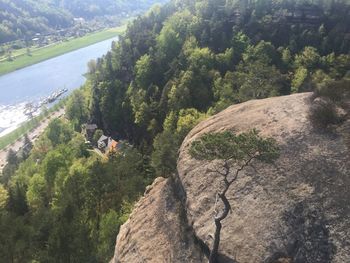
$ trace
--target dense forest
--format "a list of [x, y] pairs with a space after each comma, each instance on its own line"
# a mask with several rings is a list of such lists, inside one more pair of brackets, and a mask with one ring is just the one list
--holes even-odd
[[[112, 256], [114, 243], [119, 227], [125, 220], [132, 206], [155, 176], [170, 176], [175, 168], [178, 148], [186, 135], [199, 121], [234, 104], [249, 100], [320, 89], [325, 86], [330, 90], [335, 86], [349, 86], [350, 54], [350, 3], [345, 1], [281, 1], [191, 0], [175, 0], [162, 7], [155, 7], [145, 15], [136, 19], [129, 25], [126, 33], [104, 57], [89, 63], [88, 81], [83, 89], [77, 91], [68, 100], [66, 110], [67, 120], [55, 120], [35, 144], [30, 154], [16, 155], [10, 151], [8, 158], [8, 164], [4, 170], [0, 190], [0, 257], [6, 262], [105, 262]], [[106, 134], [116, 139], [129, 141], [122, 149], [104, 160], [88, 149], [80, 132], [81, 125], [86, 122], [95, 123]]]
[[[126, 138], [148, 154], [153, 153], [153, 164], [160, 175], [172, 170], [177, 147], [191, 127], [200, 119], [224, 109], [230, 105], [244, 101], [313, 90], [322, 83], [349, 77], [350, 61], [350, 3], [342, 1], [242, 1], [215, 0], [195, 1], [174, 1], [162, 8], [155, 8], [146, 15], [135, 20], [126, 33], [111, 51], [90, 68], [89, 79], [91, 94], [88, 119], [116, 138]], [[160, 158], [164, 164], [158, 163]], [[169, 165], [166, 169], [164, 162]]]
[[55, 30], [73, 26], [74, 22], [73, 17], [82, 17], [88, 19], [92, 19], [96, 17], [109, 15], [112, 16], [119, 16], [123, 13], [128, 14], [147, 10], [151, 6], [156, 3], [161, 3], [165, 0], [153, 1], [155, 0], [139, 0], [133, 1], [121, 0], [117, 1], [107, 0], [91, 0], [87, 1], [77, 0], [72, 1], [62, 0], [0, 0], [0, 44], [20, 39], [32, 38], [37, 33], [45, 34], [50, 33]]
[[113, 248], [119, 227], [126, 219], [131, 210], [133, 202], [138, 199], [145, 187], [152, 182], [152, 175], [145, 159], [138, 150], [126, 145], [122, 150], [123, 154], [111, 155], [107, 161], [101, 158], [86, 146], [84, 137], [78, 133], [75, 133], [67, 120], [55, 119], [49, 126], [46, 131], [35, 144], [32, 148], [30, 155], [24, 153], [17, 155], [11, 150], [8, 155], [8, 163], [4, 170], [0, 186], [0, 257], [2, 262], [107, 262], [113, 254]]

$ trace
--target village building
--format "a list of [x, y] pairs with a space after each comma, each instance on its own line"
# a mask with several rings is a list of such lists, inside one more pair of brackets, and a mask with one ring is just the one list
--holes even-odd
[[101, 150], [106, 148], [108, 144], [109, 140], [109, 137], [108, 137], [104, 135], [102, 135], [97, 142], [97, 145], [100, 150], [101, 148]]
[[[117, 141], [110, 137], [111, 136], [102, 135], [97, 141], [97, 149], [99, 150], [106, 155], [113, 152], [118, 152], [122, 147], [123, 143]], [[90, 144], [90, 143], [93, 139], [95, 133], [98, 128], [99, 127], [95, 124], [83, 124], [82, 127], [82, 134], [85, 138], [88, 143]]]
[[107, 154], [113, 152], [117, 152], [120, 148], [121, 144], [116, 141], [110, 137], [108, 137], [104, 135], [102, 135], [98, 141], [98, 143], [97, 141], [98, 149]]

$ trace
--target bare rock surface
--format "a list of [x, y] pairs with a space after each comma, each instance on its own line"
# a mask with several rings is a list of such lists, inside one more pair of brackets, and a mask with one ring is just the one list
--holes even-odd
[[349, 152], [344, 143], [344, 138], [335, 132], [331, 133], [319, 133], [312, 128], [308, 118], [311, 93], [250, 101], [242, 104], [232, 106], [220, 113], [204, 121], [194, 128], [186, 138], [181, 148], [178, 164], [179, 177], [187, 196], [187, 214], [189, 223], [193, 226], [196, 235], [211, 248], [214, 225], [213, 220], [216, 194], [221, 185], [221, 178], [208, 171], [214, 163], [196, 161], [189, 156], [188, 148], [193, 141], [205, 133], [229, 130], [235, 133], [247, 131], [254, 128], [260, 131], [261, 136], [275, 138], [280, 146], [280, 157], [273, 166], [255, 162], [252, 167], [247, 169], [231, 187], [227, 196], [232, 206], [232, 212], [223, 222], [220, 250], [225, 262], [251, 263], [256, 262], [283, 262], [288, 259], [292, 262], [350, 262], [350, 243], [347, 238], [350, 233], [350, 171]]
[[350, 173], [349, 150], [345, 147], [344, 139], [337, 131], [325, 133], [314, 131], [308, 119], [311, 93], [287, 96], [251, 101], [231, 107], [201, 123], [188, 134], [180, 150], [176, 180], [158, 178], [147, 190], [145, 195], [138, 203], [129, 219], [122, 227], [117, 239], [115, 256], [111, 262], [208, 262], [202, 255], [212, 245], [214, 229], [213, 220], [216, 194], [221, 185], [221, 178], [208, 171], [214, 164], [193, 160], [188, 153], [188, 148], [193, 141], [205, 133], [227, 130], [238, 133], [256, 128], [262, 137], [274, 137], [280, 146], [280, 158], [272, 165], [254, 162], [252, 167], [245, 170], [229, 190], [228, 198], [232, 206], [232, 213], [224, 220], [220, 246], [221, 262], [254, 263], [296, 262], [323, 263], [331, 262], [338, 263], [350, 262], [350, 204]]
[[121, 228], [117, 240], [115, 255], [110, 263], [136, 263], [157, 262], [162, 263], [169, 262], [203, 262], [204, 256], [198, 246], [194, 241], [191, 230], [188, 230], [186, 219], [180, 202], [176, 197], [171, 179], [157, 178], [152, 185], [147, 188], [144, 197], [138, 202], [128, 220]]

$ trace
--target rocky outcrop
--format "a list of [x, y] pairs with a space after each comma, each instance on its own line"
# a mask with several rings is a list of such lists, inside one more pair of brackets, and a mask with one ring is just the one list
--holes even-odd
[[[128, 222], [122, 228], [117, 241], [115, 262], [202, 262], [201, 252], [211, 247], [214, 230], [213, 218], [216, 193], [221, 186], [221, 178], [209, 172], [213, 164], [194, 160], [187, 154], [190, 143], [205, 133], [226, 130], [238, 133], [254, 128], [259, 130], [262, 137], [274, 137], [280, 146], [280, 156], [273, 166], [256, 162], [249, 168], [245, 170], [231, 188], [227, 196], [232, 206], [232, 213], [224, 220], [220, 248], [222, 262], [234, 262], [245, 263], [264, 262], [268, 263], [279, 262], [348, 262], [350, 255], [350, 243], [348, 239], [350, 232], [350, 173], [349, 150], [345, 147], [344, 138], [336, 130], [332, 132], [318, 132], [313, 129], [308, 118], [311, 93], [302, 94], [251, 101], [231, 107], [201, 123], [190, 132], [180, 150], [178, 165], [178, 183], [173, 183], [168, 179], [157, 180], [151, 191], [140, 201]], [[176, 197], [179, 190], [184, 191], [181, 198]], [[186, 245], [182, 246], [183, 240], [187, 240]], [[172, 256], [167, 258], [164, 253]], [[181, 209], [176, 209], [177, 203]]]
[[157, 178], [152, 185], [147, 188], [144, 197], [138, 202], [128, 220], [121, 228], [117, 238], [117, 245], [115, 251], [115, 256], [110, 263], [117, 263], [121, 262], [130, 263], [163, 262], [203, 262], [204, 257], [199, 246], [195, 241], [193, 234], [187, 223], [187, 219], [179, 197], [180, 190], [175, 187], [172, 179]]

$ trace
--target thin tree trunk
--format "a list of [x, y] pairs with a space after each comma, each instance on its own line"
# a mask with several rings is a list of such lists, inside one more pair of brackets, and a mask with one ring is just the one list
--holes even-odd
[[218, 252], [219, 248], [221, 231], [222, 227], [221, 221], [225, 219], [227, 216], [231, 208], [230, 204], [228, 200], [225, 195], [230, 185], [226, 183], [226, 187], [224, 190], [222, 194], [218, 194], [224, 205], [224, 209], [222, 214], [220, 216], [216, 216], [215, 218], [215, 222], [216, 228], [214, 238], [213, 247], [211, 251], [209, 259], [209, 263], [218, 263]]
[[212, 250], [210, 254], [209, 261], [209, 263], [218, 263], [218, 252], [220, 241], [220, 237], [222, 226], [221, 221], [217, 219], [215, 219], [216, 231], [215, 229], [214, 241]]
[[225, 219], [228, 215], [231, 210], [231, 206], [226, 196], [226, 194], [228, 190], [232, 184], [237, 178], [239, 174], [254, 158], [254, 155], [247, 160], [247, 161], [243, 163], [241, 167], [236, 170], [235, 174], [232, 179], [229, 180], [228, 177], [230, 173], [230, 166], [227, 160], [225, 160], [223, 166], [224, 172], [217, 171], [220, 175], [224, 177], [224, 181], [225, 185], [224, 189], [222, 193], [218, 193], [218, 195], [223, 203], [224, 204], [224, 208], [221, 215], [217, 214], [214, 219], [216, 228], [214, 236], [213, 248], [212, 249], [209, 258], [209, 263], [219, 263], [218, 259], [219, 253], [220, 238], [222, 226], [221, 221]]

